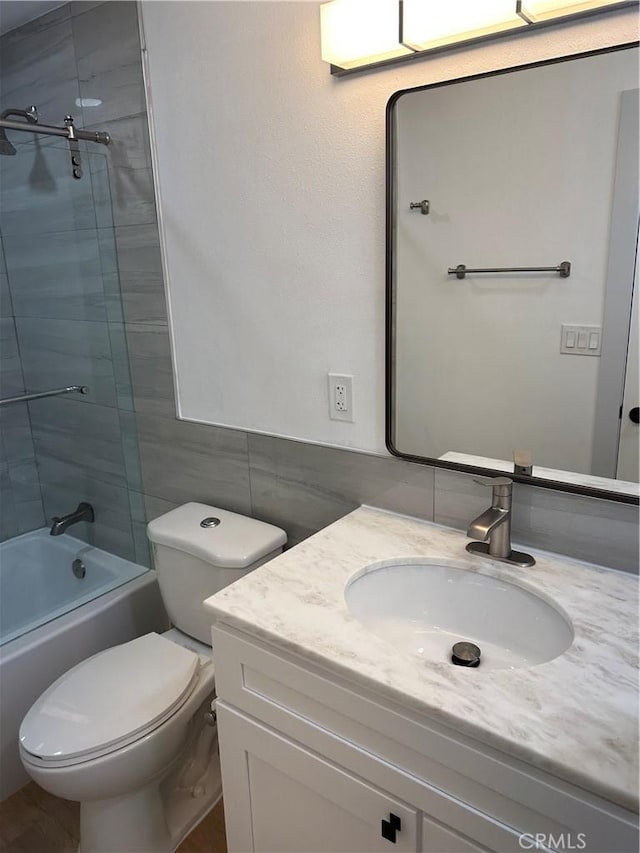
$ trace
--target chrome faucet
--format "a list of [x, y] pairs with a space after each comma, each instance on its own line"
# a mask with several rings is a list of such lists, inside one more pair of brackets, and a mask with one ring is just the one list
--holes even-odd
[[467, 544], [466, 550], [471, 553], [523, 567], [535, 565], [535, 559], [526, 553], [511, 550], [511, 517], [513, 481], [506, 477], [482, 477], [473, 479], [479, 484], [492, 487], [492, 505], [468, 525], [467, 536], [481, 539]]
[[92, 505], [86, 502], [80, 502], [75, 511], [64, 516], [60, 517], [53, 517], [49, 534], [54, 536], [63, 534], [67, 529], [70, 526], [81, 521], [94, 522], [95, 515]]

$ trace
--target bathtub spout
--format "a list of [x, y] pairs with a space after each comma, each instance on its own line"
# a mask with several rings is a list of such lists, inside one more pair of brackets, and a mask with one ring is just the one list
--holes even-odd
[[93, 508], [88, 502], [81, 502], [75, 511], [64, 516], [60, 517], [53, 517], [50, 531], [50, 535], [54, 536], [63, 534], [69, 526], [81, 521], [94, 522], [95, 516]]

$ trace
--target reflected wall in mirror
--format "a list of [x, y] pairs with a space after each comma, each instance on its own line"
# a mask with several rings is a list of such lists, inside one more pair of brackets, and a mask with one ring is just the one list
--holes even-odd
[[638, 46], [629, 47], [396, 93], [388, 109], [387, 445], [398, 456], [513, 472], [513, 451], [531, 455], [535, 480], [558, 481], [574, 491], [597, 490], [623, 500], [638, 494], [638, 309], [633, 300], [638, 234]]

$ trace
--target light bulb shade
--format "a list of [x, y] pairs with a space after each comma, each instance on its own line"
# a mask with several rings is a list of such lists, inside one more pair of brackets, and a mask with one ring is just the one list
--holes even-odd
[[601, 9], [612, 6], [621, 6], [630, 5], [619, 0], [521, 0], [518, 5], [519, 14], [527, 21], [533, 23], [550, 20], [557, 17], [561, 17]]
[[516, 8], [516, 0], [404, 0], [402, 41], [416, 50], [425, 50], [511, 29], [526, 26], [526, 21], [518, 15]]
[[400, 3], [396, 0], [333, 0], [320, 6], [321, 26], [322, 59], [340, 68], [349, 69], [413, 53], [411, 49], [400, 43]]

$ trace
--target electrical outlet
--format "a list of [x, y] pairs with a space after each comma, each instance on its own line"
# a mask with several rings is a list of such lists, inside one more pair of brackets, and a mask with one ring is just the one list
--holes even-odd
[[347, 412], [348, 410], [347, 394], [346, 385], [343, 383], [336, 382], [334, 387], [335, 391], [335, 407], [337, 412]]
[[353, 405], [353, 376], [349, 375], [341, 375], [329, 373], [328, 378], [329, 404], [329, 414], [331, 419], [352, 422], [354, 421]]

